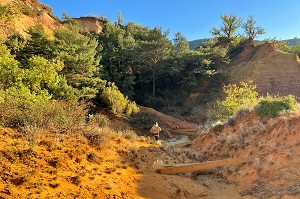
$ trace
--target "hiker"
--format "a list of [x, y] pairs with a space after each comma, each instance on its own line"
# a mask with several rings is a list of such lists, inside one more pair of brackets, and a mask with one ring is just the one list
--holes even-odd
[[159, 133], [161, 130], [160, 126], [159, 128], [157, 121], [151, 128], [150, 131], [155, 138], [156, 141], [160, 140], [159, 139]]

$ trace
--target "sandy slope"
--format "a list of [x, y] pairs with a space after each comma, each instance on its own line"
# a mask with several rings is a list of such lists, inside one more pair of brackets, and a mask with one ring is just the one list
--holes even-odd
[[[11, 129], [0, 129], [0, 198], [10, 199], [18, 198], [116, 198], [141, 199], [145, 198], [162, 199], [186, 199], [202, 198], [213, 199], [224, 198], [224, 191], [229, 198], [236, 198], [239, 194], [240, 188], [226, 184], [214, 176], [208, 176], [204, 179], [191, 173], [178, 175], [162, 175], [156, 172], [156, 169], [167, 163], [172, 164], [194, 162], [199, 160], [185, 148], [156, 144], [151, 139], [126, 136], [120, 134], [109, 134], [101, 133], [92, 135], [94, 139], [92, 143], [85, 137], [80, 134], [74, 134], [70, 135], [39, 132], [32, 134], [19, 133]], [[250, 199], [249, 195], [241, 198]]]
[[227, 124], [215, 126], [214, 128], [203, 131], [193, 140], [192, 145], [193, 150], [199, 152], [205, 160], [210, 160], [221, 159], [231, 157], [248, 157], [253, 160], [249, 163], [229, 169], [220, 169], [218, 172], [231, 182], [237, 183], [245, 187], [244, 194], [251, 194], [256, 196], [269, 198], [274, 197], [290, 196], [290, 198], [300, 198], [300, 136], [299, 132], [300, 126], [300, 117], [297, 115], [290, 117], [281, 117], [268, 120], [260, 118], [253, 113], [250, 114], [240, 115], [234, 120]]
[[230, 65], [230, 66], [223, 70], [224, 74], [228, 75], [230, 83], [238, 83], [241, 81], [253, 80], [255, 85], [257, 85], [257, 90], [261, 95], [272, 94], [276, 94], [285, 95], [292, 94], [300, 97], [300, 77], [300, 64], [299, 59], [296, 54], [291, 54], [282, 52], [277, 50], [269, 44], [265, 44], [258, 46], [252, 46], [248, 44], [245, 44], [243, 52], [236, 57]]
[[[5, 22], [0, 20], [0, 24], [4, 23], [6, 25], [0, 26], [1, 31], [0, 34], [0, 39], [4, 38], [13, 33], [17, 32], [26, 37], [28, 36], [27, 32], [29, 28], [39, 24], [42, 26], [46, 34], [48, 34], [51, 38], [52, 32], [53, 34], [54, 30], [62, 26], [61, 24], [48, 15], [46, 11], [42, 10], [40, 5], [38, 5], [39, 9], [39, 11], [35, 11], [34, 10], [35, 14], [34, 16], [29, 16], [24, 14], [20, 12], [14, 15], [11, 21]], [[16, 5], [17, 3], [21, 5], [26, 6], [33, 10], [33, 6], [36, 6], [34, 2], [35, 1], [27, 0], [1, 0], [0, 5]]]

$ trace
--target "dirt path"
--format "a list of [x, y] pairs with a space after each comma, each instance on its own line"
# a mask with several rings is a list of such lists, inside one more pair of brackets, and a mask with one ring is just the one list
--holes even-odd
[[145, 151], [140, 151], [149, 161], [143, 164], [139, 163], [139, 165], [144, 165], [139, 167], [143, 176], [139, 180], [139, 193], [143, 198], [154, 199], [195, 199], [199, 198], [208, 199], [231, 199], [235, 198], [246, 199], [254, 199], [253, 197], [240, 195], [241, 188], [231, 184], [225, 183], [225, 181], [215, 175], [196, 175], [191, 172], [185, 174], [171, 175], [163, 175], [154, 171], [163, 164], [168, 163], [188, 163], [196, 161], [190, 158], [184, 146], [190, 143], [190, 140], [188, 136], [179, 136], [179, 137], [163, 141], [160, 149], [145, 149]]
[[186, 144], [190, 144], [191, 140], [189, 136], [185, 135], [181, 136], [177, 136], [173, 138], [168, 139], [163, 142], [164, 145], [169, 146], [176, 146], [176, 147], [180, 146], [180, 147]]

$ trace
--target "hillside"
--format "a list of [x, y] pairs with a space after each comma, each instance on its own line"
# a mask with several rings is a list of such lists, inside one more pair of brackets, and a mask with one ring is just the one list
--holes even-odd
[[[173, 134], [171, 139], [164, 138], [161, 142], [156, 143], [147, 133], [142, 136], [136, 136], [142, 133], [133, 131], [131, 127], [119, 118], [110, 119], [106, 124], [98, 127], [88, 126], [80, 133], [53, 133], [32, 127], [26, 129], [22, 132], [8, 128], [0, 128], [1, 139], [0, 144], [0, 198], [10, 199], [17, 198], [118, 198], [189, 199], [201, 198], [206, 199], [219, 199], [236, 198], [245, 199], [270, 198], [297, 199], [299, 195], [299, 162], [299, 148], [300, 144], [299, 129], [299, 115], [263, 120], [253, 113], [244, 113], [224, 124], [216, 125], [211, 128], [201, 128], [192, 136], [181, 136]], [[226, 159], [234, 157], [250, 158], [250, 162], [234, 166], [221, 167], [173, 175], [163, 175], [156, 172], [157, 169], [162, 168], [166, 165], [179, 165]], [[181, 122], [172, 117], [160, 117], [160, 123], [167, 124], [169, 120]]]
[[190, 50], [194, 50], [200, 46], [201, 46], [202, 43], [205, 42], [209, 41], [209, 38], [204, 38], [206, 39], [200, 39], [187, 42], [189, 43], [189, 48]]
[[296, 38], [286, 40], [282, 40], [288, 43], [286, 44], [289, 46], [295, 46], [299, 44], [300, 42], [300, 38], [294, 37]]
[[2, 12], [2, 15], [0, 15], [0, 22], [1, 26], [0, 39], [6, 38], [8, 36], [13, 33], [18, 33], [25, 37], [27, 36], [26, 31], [31, 27], [37, 24], [41, 24], [47, 34], [51, 34], [57, 28], [61, 26], [59, 22], [56, 21], [53, 17], [52, 9], [45, 5], [33, 0], [2, 0], [0, 3], [0, 8]]
[[229, 82], [233, 83], [237, 83], [241, 81], [253, 80], [257, 87], [257, 91], [262, 95], [266, 95], [267, 93], [277, 95], [277, 94], [284, 95], [292, 94], [300, 97], [300, 88], [299, 90], [300, 80], [299, 78], [300, 74], [300, 65], [299, 58], [294, 54], [285, 53], [277, 50], [272, 46], [268, 44], [265, 44], [257, 46], [248, 45], [246, 44], [243, 51], [235, 57], [228, 68], [223, 68], [222, 72], [228, 76]]
[[[182, 52], [176, 51], [168, 52], [174, 47], [171, 41], [158, 29], [136, 26], [132, 23], [128, 27], [114, 23], [107, 23], [103, 34], [82, 34], [82, 31], [100, 33], [104, 22], [94, 17], [76, 18], [84, 28], [70, 23], [49, 38], [42, 33], [33, 34], [28, 39], [27, 29], [33, 25], [40, 23], [48, 34], [63, 25], [55, 21], [50, 8], [33, 0], [2, 0], [0, 6], [1, 39], [17, 32], [24, 36], [26, 40], [11, 40], [0, 45], [0, 199], [70, 198], [137, 199], [253, 199], [267, 198], [299, 199], [300, 193], [300, 139], [299, 134], [300, 122], [300, 106], [295, 102], [293, 113], [284, 106], [276, 119], [262, 118], [249, 110], [243, 110], [236, 116], [222, 122], [206, 124], [209, 109], [213, 110], [219, 107], [209, 106], [223, 95], [222, 88], [224, 83], [237, 83], [241, 81], [253, 80], [259, 94], [293, 94], [300, 97], [300, 64], [297, 55], [280, 52], [268, 44], [254, 46], [246, 42], [241, 46], [229, 49], [231, 64], [227, 63], [227, 48], [221, 48], [213, 44], [197, 51]], [[122, 86], [142, 103], [149, 101], [161, 109], [140, 106], [126, 96]], [[149, 130], [156, 121], [162, 129], [159, 141], [155, 141]], [[179, 169], [183, 167], [193, 168], [167, 175], [162, 170]], [[207, 165], [200, 169], [194, 165]], [[225, 163], [235, 160], [234, 165]], [[159, 110], [169, 111], [168, 115]]]
[[299, 198], [300, 184], [300, 170], [299, 166], [300, 160], [300, 152], [299, 115], [296, 114], [290, 117], [281, 117], [269, 120], [264, 120], [253, 113], [239, 114], [235, 119], [228, 121], [228, 123], [217, 125], [210, 129], [204, 129], [200, 131], [192, 142], [192, 150], [199, 153], [203, 160], [209, 160], [222, 159], [232, 157], [250, 157], [251, 162], [225, 170], [220, 168], [217, 172], [230, 182], [238, 183], [244, 187], [243, 195], [253, 195], [259, 198]]
[[[97, 129], [91, 129], [83, 133], [63, 134], [50, 133], [39, 129], [27, 133], [23, 133], [7, 128], [0, 128], [1, 139], [0, 144], [0, 198], [10, 199], [17, 198], [106, 198], [143, 199], [150, 198], [171, 199], [178, 198], [191, 199], [203, 197], [210, 199], [218, 198], [223, 194], [217, 190], [221, 187], [232, 197], [237, 198], [241, 189], [237, 186], [224, 184], [221, 178], [212, 177], [210, 185], [204, 185], [201, 177], [197, 180], [188, 175], [164, 175], [154, 172], [164, 164], [173, 164], [194, 162], [200, 160], [186, 149], [176, 145], [176, 141], [171, 145], [166, 139], [162, 144], [156, 143], [148, 136], [137, 137], [135, 133], [127, 126], [115, 120], [111, 124], [114, 128], [123, 130], [115, 130], [107, 126]], [[242, 199], [251, 199], [252, 197], [246, 196]]]

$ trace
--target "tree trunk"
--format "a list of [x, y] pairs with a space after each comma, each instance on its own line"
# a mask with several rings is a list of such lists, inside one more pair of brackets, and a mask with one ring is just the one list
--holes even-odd
[[140, 79], [140, 84], [142, 92], [143, 93], [144, 93], [144, 89], [142, 79], [142, 75], [143, 74], [139, 73]]
[[156, 97], [155, 93], [156, 95], [156, 88], [155, 90], [156, 85], [155, 80], [155, 67], [153, 67], [152, 70], [152, 85], [153, 87], [152, 92], [153, 92], [152, 95], [154, 99]]

